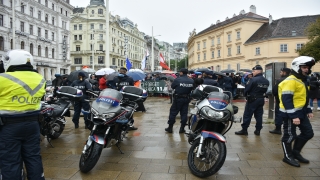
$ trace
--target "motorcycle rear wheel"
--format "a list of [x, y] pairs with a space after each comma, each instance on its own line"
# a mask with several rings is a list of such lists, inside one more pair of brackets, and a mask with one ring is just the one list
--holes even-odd
[[210, 176], [216, 173], [222, 166], [223, 165], [226, 158], [226, 154], [227, 152], [225, 143], [219, 141], [215, 139], [210, 138], [206, 138], [208, 139], [205, 139], [202, 145], [202, 152], [199, 158], [196, 157], [197, 153], [199, 147], [200, 139], [198, 139], [194, 141], [189, 151], [188, 156], [188, 165], [190, 170], [195, 176], [203, 178]]
[[61, 121], [56, 121], [56, 122], [60, 127], [58, 131], [56, 131], [55, 132], [54, 127], [51, 127], [54, 132], [55, 133], [51, 134], [51, 139], [57, 139], [62, 133], [65, 127], [65, 123], [64, 125]]
[[104, 146], [95, 142], [92, 142], [91, 146], [87, 149], [85, 154], [82, 153], [80, 158], [79, 167], [81, 172], [86, 173], [90, 171], [95, 166], [98, 161], [102, 151], [103, 147]]

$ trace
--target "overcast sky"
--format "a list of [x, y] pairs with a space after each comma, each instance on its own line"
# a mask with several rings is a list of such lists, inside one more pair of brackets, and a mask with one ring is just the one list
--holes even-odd
[[[148, 35], [151, 35], [153, 25], [153, 36], [160, 35], [157, 39], [171, 43], [176, 42], [188, 42], [189, 33], [195, 28], [197, 33], [208, 27], [213, 23], [215, 24], [217, 20], [224, 21], [227, 17], [231, 18], [235, 12], [237, 16], [243, 8], [248, 13], [250, 5], [256, 5], [256, 13], [265, 17], [269, 17], [269, 12], [273, 17], [273, 19], [279, 19], [283, 17], [289, 17], [320, 14], [320, 0], [109, 0], [109, 10], [112, 15], [120, 15], [120, 17], [126, 17], [138, 25], [138, 29]], [[90, 0], [70, 0], [73, 6], [85, 7], [90, 4]]]

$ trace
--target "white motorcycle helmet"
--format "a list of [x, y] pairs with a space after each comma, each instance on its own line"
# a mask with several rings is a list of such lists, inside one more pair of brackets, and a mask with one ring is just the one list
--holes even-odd
[[291, 66], [292, 70], [296, 72], [297, 73], [302, 75], [302, 70], [301, 72], [300, 66], [309, 66], [309, 70], [308, 75], [311, 74], [311, 67], [315, 65], [315, 59], [313, 57], [305, 56], [302, 56], [295, 58], [292, 62]]
[[22, 65], [28, 65], [32, 66], [34, 62], [33, 57], [28, 51], [22, 50], [18, 50], [18, 49], [16, 50], [11, 50], [6, 53], [7, 54], [3, 56], [2, 59], [4, 66], [5, 72], [7, 72], [10, 67], [12, 67]]

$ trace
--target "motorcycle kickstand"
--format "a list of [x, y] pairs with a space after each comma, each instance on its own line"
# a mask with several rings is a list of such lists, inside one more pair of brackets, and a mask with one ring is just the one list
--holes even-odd
[[115, 144], [118, 149], [121, 153], [122, 154], [124, 154], [121, 149], [119, 143], [117, 143]]
[[51, 137], [50, 139], [47, 135], [47, 140], [52, 148], [54, 148], [54, 147], [51, 143]]

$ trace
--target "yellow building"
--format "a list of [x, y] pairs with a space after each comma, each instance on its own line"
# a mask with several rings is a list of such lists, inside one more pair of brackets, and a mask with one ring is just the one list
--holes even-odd
[[[298, 56], [297, 49], [301, 48], [308, 40], [305, 34], [305, 28], [311, 23], [315, 22], [320, 15], [283, 18], [277, 20], [273, 20], [271, 15], [267, 18], [256, 14], [256, 9], [254, 5], [250, 6], [250, 12], [246, 13], [242, 10], [238, 15], [233, 15], [232, 19], [226, 18], [224, 22], [217, 21], [217, 23], [198, 33], [194, 31], [190, 33], [188, 44], [189, 68], [193, 69], [205, 67], [209, 67], [215, 71], [219, 71], [225, 69], [232, 69], [236, 70], [243, 69], [250, 69], [257, 64], [259, 64], [264, 67], [267, 64], [274, 62], [286, 62], [288, 67], [291, 67], [291, 63], [294, 58]], [[317, 64], [312, 70], [320, 73], [320, 66]]]

